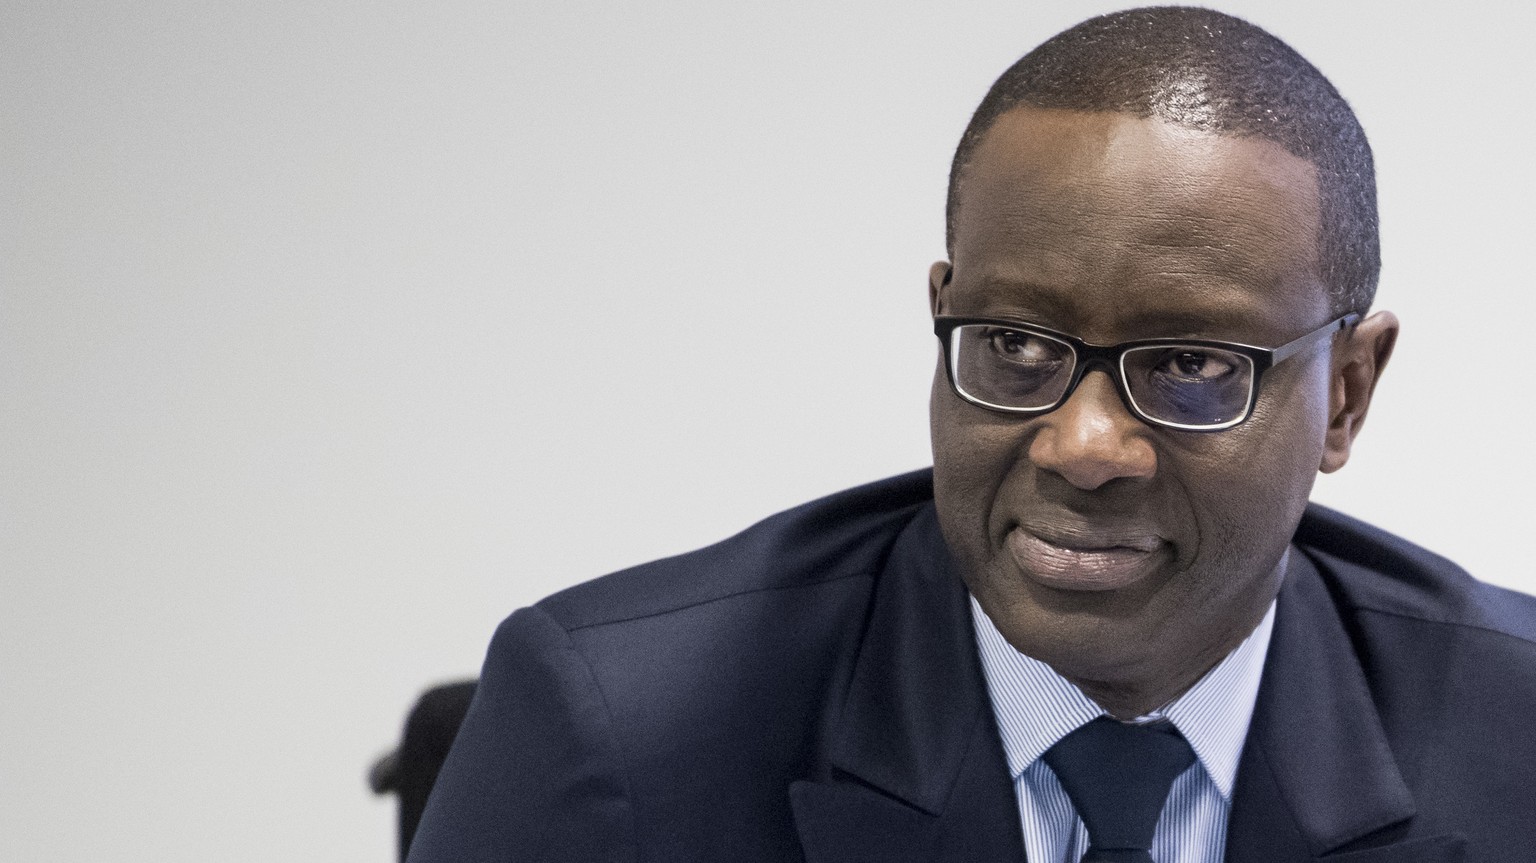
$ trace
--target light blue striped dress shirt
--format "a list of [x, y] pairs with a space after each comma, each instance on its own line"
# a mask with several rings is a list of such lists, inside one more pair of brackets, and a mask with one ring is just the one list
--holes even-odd
[[[1006, 641], [972, 596], [973, 623], [985, 677], [1018, 802], [1028, 863], [1077, 863], [1088, 848], [1087, 832], [1056, 776], [1040, 756], [1065, 735], [1106, 712], [1048, 665], [1018, 652]], [[1158, 823], [1151, 852], [1156, 863], [1221, 863], [1224, 854], [1230, 801], [1242, 747], [1252, 715], [1273, 625], [1274, 603], [1250, 636], [1179, 698], [1136, 722], [1170, 721], [1190, 743], [1198, 759], [1174, 781]]]

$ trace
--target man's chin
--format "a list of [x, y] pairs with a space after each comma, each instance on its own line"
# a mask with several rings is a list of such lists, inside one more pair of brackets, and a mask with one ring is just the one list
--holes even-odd
[[1125, 679], [1144, 672], [1148, 649], [1155, 649], [1156, 629], [1143, 628], [1143, 617], [1112, 606], [1120, 604], [1107, 601], [1111, 595], [1104, 592], [1058, 592], [1055, 597], [1058, 601], [1035, 602], [1025, 598], [1012, 607], [987, 612], [997, 629], [1015, 650], [1051, 666], [1060, 674], [1074, 681]]

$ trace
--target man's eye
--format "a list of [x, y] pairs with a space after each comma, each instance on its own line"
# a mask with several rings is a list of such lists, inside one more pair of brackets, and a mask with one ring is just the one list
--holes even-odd
[[1013, 362], [1022, 363], [1047, 362], [1059, 359], [1060, 352], [1048, 340], [1023, 332], [1004, 329], [994, 329], [987, 334], [992, 350]]
[[1213, 382], [1233, 373], [1236, 368], [1235, 364], [1221, 353], [1188, 349], [1176, 349], [1168, 353], [1156, 369], [1158, 373], [1172, 377], [1182, 382], [1198, 383]]

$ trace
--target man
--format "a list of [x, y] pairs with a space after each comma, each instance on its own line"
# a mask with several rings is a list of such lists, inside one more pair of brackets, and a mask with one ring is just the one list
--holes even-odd
[[1536, 860], [1536, 741], [1523, 719], [1536, 714], [1536, 600], [1476, 583], [1449, 562], [1349, 518], [1306, 504], [1315, 473], [1344, 466], [1398, 332], [1390, 312], [1368, 313], [1379, 267], [1370, 148], [1347, 105], [1314, 67], [1251, 24], [1207, 10], [1158, 7], [1096, 18], [1047, 41], [998, 79], [960, 141], [951, 175], [948, 259], [931, 267], [928, 293], [941, 348], [931, 401], [934, 470], [876, 483], [776, 516], [717, 546], [580, 585], [512, 615], [495, 636], [474, 703], [430, 803], [411, 861], [521, 860], [944, 861], [1427, 861]]

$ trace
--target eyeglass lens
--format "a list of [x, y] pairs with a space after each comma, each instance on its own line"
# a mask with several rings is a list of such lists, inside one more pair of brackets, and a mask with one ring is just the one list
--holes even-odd
[[[1127, 349], [1121, 356], [1121, 371], [1130, 399], [1141, 414], [1156, 421], [1189, 428], [1221, 427], [1242, 420], [1248, 407], [1254, 374], [1252, 360], [1244, 354], [1212, 347], [1192, 345], [1161, 345]], [[951, 366], [956, 388], [967, 398], [981, 404], [1006, 410], [1042, 410], [1052, 407], [1063, 397], [1071, 380], [1077, 356], [1068, 343], [1038, 333], [982, 324], [957, 326], [951, 340]]]

